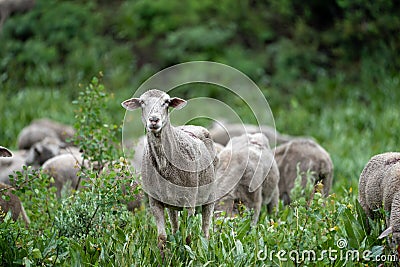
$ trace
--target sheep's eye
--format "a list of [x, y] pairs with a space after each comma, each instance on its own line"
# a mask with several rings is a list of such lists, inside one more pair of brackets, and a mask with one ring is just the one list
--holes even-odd
[[145, 104], [143, 100], [140, 100], [139, 102], [141, 106], [144, 106]]
[[169, 105], [170, 101], [170, 99], [169, 101], [168, 99], [164, 101], [162, 105], [163, 106]]

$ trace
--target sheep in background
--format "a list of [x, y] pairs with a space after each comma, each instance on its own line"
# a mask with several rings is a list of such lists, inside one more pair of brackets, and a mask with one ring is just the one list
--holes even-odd
[[26, 164], [31, 166], [38, 167], [42, 165], [47, 160], [55, 156], [60, 154], [60, 149], [66, 145], [57, 138], [49, 137], [45, 137], [44, 139], [39, 142], [35, 143], [29, 150], [26, 159]]
[[282, 144], [300, 137], [296, 137], [288, 135], [282, 134], [277, 131], [271, 126], [262, 125], [240, 124], [233, 124], [222, 122], [219, 123], [215, 122], [210, 129], [210, 134], [215, 142], [224, 145], [228, 143], [230, 138], [244, 134], [249, 133], [249, 134], [256, 133], [263, 133], [267, 137], [270, 142], [270, 146], [274, 147], [280, 144]]
[[310, 170], [315, 179], [315, 183], [322, 182], [323, 186], [323, 194], [327, 196], [331, 188], [333, 176], [333, 164], [328, 152], [313, 140], [305, 139], [296, 139], [275, 148], [275, 159], [279, 168], [280, 178], [279, 185], [280, 197], [285, 204], [289, 204], [291, 200], [290, 197], [290, 193], [294, 186], [298, 173], [301, 174], [302, 180], [301, 184], [304, 188], [307, 182], [306, 172]]
[[66, 125], [47, 119], [40, 119], [32, 121], [29, 125], [22, 129], [18, 136], [18, 141], [17, 141], [19, 149], [28, 149], [36, 143], [41, 141], [47, 137], [56, 138], [65, 143], [68, 139], [73, 137], [75, 132], [71, 126]]
[[[11, 211], [12, 217], [12, 219], [15, 221], [21, 216], [27, 227], [30, 223], [30, 221], [19, 198], [11, 192], [14, 190], [11, 186], [0, 182], [0, 216], [3, 212], [6, 213], [10, 211]], [[1, 215], [0, 217], [0, 222], [4, 221]], [[7, 200], [2, 196], [5, 196], [10, 199]]]
[[214, 143], [214, 147], [217, 155], [225, 148], [224, 146], [218, 143]]
[[255, 134], [247, 134], [237, 137], [233, 137], [226, 146], [219, 154], [219, 162], [217, 170], [217, 187], [220, 192], [230, 192], [221, 198], [218, 203], [216, 209], [224, 210], [228, 214], [232, 213], [234, 201], [241, 200], [245, 206], [254, 210], [252, 225], [257, 224], [262, 204], [267, 205], [269, 213], [277, 206], [279, 198], [279, 190], [278, 186], [279, 178], [279, 171], [270, 148], [268, 140], [264, 135], [260, 133]]
[[[12, 193], [13, 188], [8, 185], [5, 184], [0, 182], [0, 204], [1, 212], [7, 213], [7, 212], [11, 211], [13, 220], [16, 220], [21, 216], [27, 227], [30, 223], [29, 219], [19, 198]], [[9, 150], [5, 148], [0, 146], [0, 157], [10, 157], [13, 155], [12, 154]], [[0, 223], [3, 219], [0, 215]], [[4, 199], [3, 196], [7, 196]], [[7, 201], [6, 198], [10, 198]]]
[[142, 169], [142, 182], [145, 192], [149, 194], [149, 204], [156, 221], [158, 233], [158, 245], [162, 254], [166, 241], [164, 210], [166, 207], [171, 223], [174, 234], [178, 228], [178, 208], [202, 205], [202, 230], [205, 237], [209, 238], [209, 228], [214, 208], [214, 198], [212, 186], [215, 178], [214, 169], [217, 162], [213, 143], [208, 132], [205, 128], [196, 126], [188, 126], [174, 127], [170, 124], [168, 110], [169, 106], [179, 110], [186, 105], [186, 101], [176, 97], [171, 97], [164, 92], [154, 89], [146, 92], [138, 98], [132, 98], [123, 102], [122, 106], [128, 110], [142, 108], [142, 121], [147, 131], [147, 144], [144, 150]]
[[25, 150], [20, 150], [16, 151], [12, 151], [12, 157], [0, 157], [0, 182], [2, 182], [6, 184], [10, 184], [9, 176], [14, 174], [18, 171], [22, 172], [25, 165], [26, 155], [27, 157], [27, 151]]
[[69, 183], [72, 188], [77, 189], [79, 188], [79, 182], [80, 184], [78, 173], [81, 169], [81, 165], [83, 161], [82, 155], [78, 154], [71, 154], [62, 154], [49, 159], [43, 164], [42, 169], [43, 167], [43, 172], [54, 178], [54, 185], [57, 189], [57, 197], [61, 197], [61, 192], [64, 186]]
[[131, 163], [131, 165], [134, 169], [135, 173], [139, 174], [141, 171], [142, 163], [144, 152], [145, 146], [147, 145], [146, 142], [146, 136], [141, 136], [138, 140], [129, 142], [134, 145], [132, 146], [128, 146], [127, 149], [135, 151], [132, 159], [130, 163]]
[[36, 143], [41, 141], [47, 137], [55, 138], [58, 139], [56, 132], [50, 129], [46, 128], [36, 125], [29, 125], [24, 128], [23, 128], [19, 134], [17, 139], [18, 149], [30, 149], [30, 147]]
[[366, 213], [368, 217], [372, 218], [376, 215], [374, 211], [380, 208], [384, 207], [385, 211], [390, 212], [390, 217], [386, 217], [386, 223], [388, 227], [381, 235], [380, 238], [385, 237], [391, 233], [393, 234], [393, 241], [398, 245], [400, 245], [400, 152], [388, 152], [373, 156], [368, 162], [361, 173], [359, 181], [359, 197], [358, 197], [360, 204]]
[[46, 138], [39, 142], [34, 144], [29, 150], [26, 157], [26, 164], [37, 168], [44, 164], [44, 162], [53, 157], [63, 154], [80, 154], [79, 148], [71, 146], [66, 146], [66, 143], [62, 142], [57, 138], [46, 137]]
[[72, 126], [60, 123], [56, 121], [45, 118], [41, 118], [43, 119], [32, 120], [31, 125], [36, 125], [53, 130], [57, 135], [59, 139], [63, 142], [67, 142], [68, 144], [68, 139], [69, 139], [73, 138], [75, 134], [75, 130]]

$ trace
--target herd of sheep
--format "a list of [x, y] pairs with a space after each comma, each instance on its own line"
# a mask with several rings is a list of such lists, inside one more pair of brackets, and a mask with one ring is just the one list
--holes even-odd
[[[189, 212], [193, 214], [195, 206], [200, 206], [202, 215], [202, 229], [204, 236], [208, 238], [210, 224], [213, 216], [223, 210], [228, 216], [236, 213], [238, 202], [253, 210], [253, 224], [257, 223], [261, 208], [264, 204], [268, 212], [276, 212], [280, 198], [285, 205], [291, 203], [290, 194], [299, 175], [302, 187], [308, 182], [307, 175], [312, 174], [315, 183], [323, 184], [323, 195], [328, 196], [332, 184], [333, 174], [333, 164], [328, 152], [311, 138], [290, 136], [278, 133], [268, 126], [240, 125], [225, 123], [216, 123], [209, 129], [192, 125], [172, 126], [169, 119], [169, 108], [181, 109], [186, 105], [186, 101], [176, 97], [171, 97], [164, 92], [154, 89], [146, 92], [138, 98], [132, 98], [123, 102], [122, 106], [128, 110], [141, 109], [146, 135], [139, 140], [132, 163], [135, 169], [141, 172], [143, 189], [148, 198], [148, 205], [155, 219], [158, 232], [158, 245], [162, 253], [166, 240], [164, 209], [167, 211], [173, 232], [177, 232], [179, 212], [183, 207], [189, 208]], [[29, 219], [19, 198], [13, 194], [9, 176], [22, 169], [24, 165], [30, 165], [36, 168], [41, 168], [52, 177], [59, 197], [64, 184], [68, 184], [75, 189], [79, 189], [78, 166], [83, 163], [81, 151], [67, 142], [74, 134], [74, 128], [48, 119], [42, 119], [34, 121], [22, 130], [18, 138], [18, 151], [11, 151], [0, 146], [0, 211], [5, 212], [11, 211], [14, 221], [20, 216], [29, 226]], [[387, 229], [380, 237], [392, 234], [396, 244], [400, 244], [400, 153], [386, 153], [372, 157], [361, 173], [359, 184], [359, 202], [369, 217], [374, 218], [377, 209], [384, 207], [391, 214], [387, 219]]]

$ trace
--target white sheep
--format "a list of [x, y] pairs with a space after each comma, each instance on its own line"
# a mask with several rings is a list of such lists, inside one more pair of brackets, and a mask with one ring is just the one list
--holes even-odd
[[32, 145], [27, 154], [26, 160], [26, 164], [30, 166], [35, 166], [33, 167], [37, 168], [42, 165], [47, 160], [55, 156], [60, 154], [61, 148], [65, 147], [65, 143], [61, 142], [58, 138], [50, 137], [45, 137], [44, 139]]
[[[9, 185], [0, 182], [0, 207], [1, 213], [6, 213], [10, 211], [12, 215], [12, 219], [15, 221], [20, 217], [22, 218], [25, 223], [26, 227], [27, 226], [31, 223], [20, 200], [13, 192], [14, 189]], [[0, 215], [0, 222], [4, 220], [3, 219]], [[4, 199], [3, 196], [7, 196]]]
[[214, 208], [214, 196], [212, 187], [215, 177], [214, 169], [217, 162], [213, 142], [206, 128], [195, 126], [187, 126], [173, 127], [170, 123], [168, 111], [169, 106], [179, 110], [186, 105], [186, 101], [176, 97], [171, 97], [164, 92], [154, 89], [146, 92], [138, 98], [133, 98], [123, 101], [122, 105], [126, 110], [142, 109], [142, 121], [147, 131], [146, 135], [147, 139], [142, 165], [142, 183], [144, 190], [149, 196], [149, 203], [157, 225], [158, 235], [158, 244], [162, 254], [166, 241], [164, 208], [167, 208], [174, 234], [178, 228], [178, 208], [187, 207], [202, 206], [202, 231], [207, 239], [209, 235], [209, 228]]
[[[16, 220], [21, 216], [27, 226], [28, 226], [30, 222], [28, 217], [20, 200], [17, 196], [12, 193], [13, 188], [8, 185], [1, 182], [0, 183], [0, 204], [1, 212], [7, 213], [7, 212], [11, 211], [13, 220]], [[0, 147], [0, 158], [5, 157], [11, 157], [13, 156], [11, 152], [7, 149], [1, 146]], [[3, 219], [0, 215], [0, 223]], [[6, 196], [4, 199], [3, 196]], [[8, 201], [6, 198], [9, 198]]]
[[23, 171], [23, 167], [26, 165], [25, 162], [27, 154], [27, 150], [19, 150], [17, 151], [13, 151], [12, 153], [12, 157], [0, 157], [0, 182], [7, 183], [5, 184], [10, 184], [9, 176], [13, 175], [18, 171], [22, 172]]
[[257, 223], [262, 204], [267, 205], [268, 211], [272, 211], [277, 206], [279, 198], [279, 190], [278, 186], [279, 178], [279, 171], [270, 148], [268, 140], [264, 135], [260, 133], [254, 134], [246, 134], [232, 138], [224, 149], [218, 154], [219, 158], [219, 162], [217, 170], [217, 176], [218, 190], [224, 192], [230, 192], [220, 199], [216, 209], [220, 208], [229, 214], [232, 212], [234, 202], [239, 201], [249, 208], [254, 209], [253, 221], [253, 225]]
[[393, 241], [398, 245], [400, 245], [400, 152], [388, 152], [373, 156], [368, 162], [361, 173], [359, 181], [359, 197], [358, 197], [360, 204], [366, 213], [368, 217], [374, 218], [376, 215], [376, 210], [383, 207], [391, 215], [385, 218], [388, 228], [381, 234], [380, 239], [391, 233], [393, 234]]
[[296, 139], [276, 147], [275, 152], [275, 159], [278, 165], [280, 174], [279, 189], [281, 198], [285, 204], [289, 204], [291, 200], [290, 197], [290, 193], [294, 186], [298, 174], [300, 174], [302, 178], [301, 184], [304, 187], [308, 181], [306, 175], [309, 170], [315, 179], [315, 183], [322, 182], [324, 196], [327, 196], [331, 188], [333, 176], [333, 164], [329, 154], [327, 151], [314, 141], [309, 139]]
[[69, 139], [73, 138], [75, 134], [75, 130], [72, 126], [65, 124], [60, 123], [56, 121], [47, 118], [44, 118], [40, 119], [32, 120], [31, 125], [36, 125], [45, 128], [53, 130], [57, 135], [60, 140], [65, 143], [68, 143]]
[[300, 137], [296, 137], [280, 133], [270, 126], [264, 125], [260, 125], [242, 124], [228, 123], [221, 121], [219, 122], [213, 123], [210, 129], [210, 134], [215, 142], [220, 144], [225, 145], [229, 142], [230, 138], [248, 133], [250, 134], [255, 133], [263, 133], [268, 139], [272, 148], [280, 144], [282, 144]]
[[30, 149], [30, 147], [36, 143], [41, 141], [47, 137], [57, 138], [61, 141], [66, 142], [68, 139], [73, 137], [75, 132], [71, 126], [66, 125], [47, 119], [40, 119], [32, 121], [29, 125], [22, 129], [18, 136], [18, 140], [17, 141], [19, 149]]
[[43, 172], [54, 178], [54, 185], [57, 190], [57, 197], [61, 197], [61, 193], [63, 188], [66, 184], [70, 184], [71, 188], [78, 189], [80, 183], [78, 173], [81, 169], [81, 165], [83, 161], [81, 154], [76, 154], [68, 153], [66, 154], [62, 154], [49, 159], [42, 165]]

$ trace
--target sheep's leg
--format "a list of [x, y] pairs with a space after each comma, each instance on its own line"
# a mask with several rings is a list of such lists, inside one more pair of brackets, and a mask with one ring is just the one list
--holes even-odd
[[277, 185], [275, 189], [272, 194], [271, 199], [267, 206], [267, 209], [269, 213], [273, 213], [272, 212], [275, 207], [278, 207], [279, 199], [279, 189]]
[[149, 197], [149, 203], [151, 210], [156, 222], [158, 234], [158, 246], [161, 252], [161, 253], [163, 257], [163, 250], [165, 246], [166, 242], [165, 220], [164, 213], [164, 205], [159, 201], [151, 197]]
[[208, 240], [209, 236], [209, 230], [213, 214], [214, 210], [214, 206], [215, 204], [214, 202], [202, 206], [202, 230], [204, 235]]
[[254, 194], [254, 196], [253, 203], [254, 203], [253, 207], [254, 211], [252, 223], [253, 226], [257, 224], [259, 217], [261, 209], [262, 201], [262, 191], [260, 187]]
[[171, 208], [167, 209], [168, 215], [171, 223], [172, 229], [173, 234], [175, 234], [177, 231], [179, 227], [178, 220], [178, 211], [173, 209], [169, 209]]

